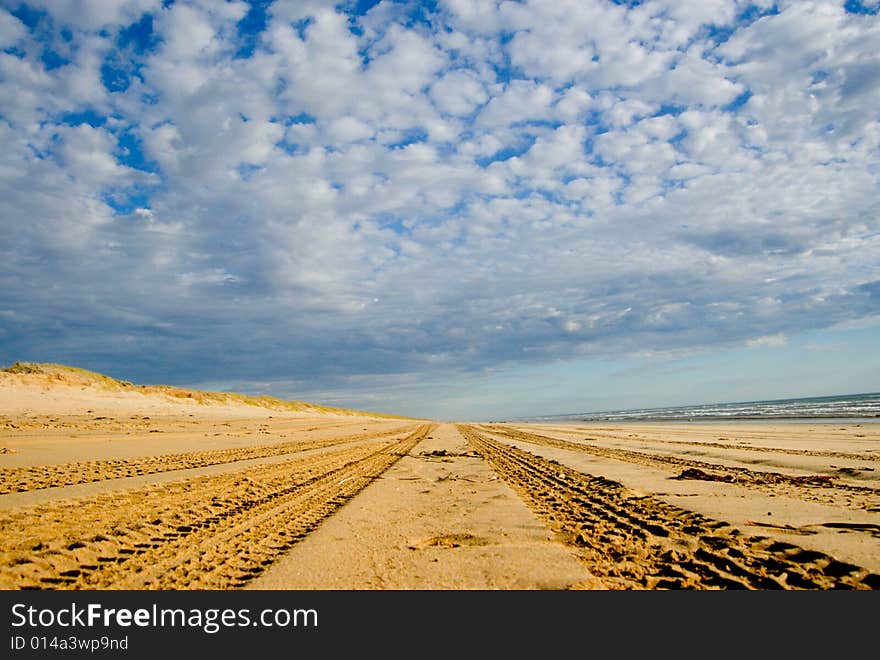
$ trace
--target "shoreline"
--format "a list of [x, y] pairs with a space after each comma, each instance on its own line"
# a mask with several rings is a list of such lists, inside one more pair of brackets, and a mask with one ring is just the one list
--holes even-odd
[[500, 423], [521, 424], [590, 423], [620, 424], [635, 423], [691, 423], [698, 424], [703, 423], [710, 424], [737, 423], [798, 423], [807, 424], [814, 423], [819, 424], [823, 423], [834, 424], [880, 423], [880, 414], [862, 417], [816, 416], [808, 417], [770, 417], [766, 416], [732, 417], [697, 417], [691, 416], [658, 418], [654, 417], [600, 418], [557, 419], [553, 418], [529, 418], [506, 420]]

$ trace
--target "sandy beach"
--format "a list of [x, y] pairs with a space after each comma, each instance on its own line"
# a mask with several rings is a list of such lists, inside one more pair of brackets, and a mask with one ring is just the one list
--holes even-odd
[[880, 424], [868, 422], [744, 424], [565, 424], [461, 423], [396, 418], [317, 407], [291, 406], [106, 382], [84, 373], [56, 369], [33, 373], [0, 373], [0, 588], [5, 589], [694, 589], [880, 589]]

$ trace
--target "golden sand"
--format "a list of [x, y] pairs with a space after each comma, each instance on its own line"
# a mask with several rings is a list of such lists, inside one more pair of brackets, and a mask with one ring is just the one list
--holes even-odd
[[0, 375], [0, 588], [169, 589], [217, 588], [300, 589], [785, 589], [880, 588], [880, 423], [685, 424], [440, 424], [279, 400], [157, 386], [147, 388], [58, 365], [26, 365]]

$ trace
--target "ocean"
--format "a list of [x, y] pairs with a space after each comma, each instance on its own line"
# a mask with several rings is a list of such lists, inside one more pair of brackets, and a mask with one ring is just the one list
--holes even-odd
[[855, 419], [880, 422], [880, 392], [847, 395], [696, 405], [581, 413], [535, 417], [529, 417], [526, 421], [539, 422], [620, 421], [717, 421], [750, 420], [839, 420]]

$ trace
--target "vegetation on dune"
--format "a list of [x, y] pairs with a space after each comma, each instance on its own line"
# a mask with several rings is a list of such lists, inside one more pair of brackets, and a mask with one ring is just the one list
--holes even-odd
[[0, 371], [16, 374], [31, 374], [47, 376], [55, 380], [70, 380], [75, 379], [88, 384], [101, 384], [113, 388], [134, 387], [131, 382], [120, 380], [81, 368], [51, 363], [14, 362], [10, 367], [5, 368]]
[[112, 391], [132, 390], [145, 394], [155, 394], [205, 405], [218, 405], [234, 403], [250, 405], [271, 410], [357, 416], [361, 415], [395, 419], [410, 419], [402, 416], [326, 406], [302, 401], [290, 401], [263, 395], [249, 395], [231, 392], [217, 392], [188, 389], [167, 385], [138, 385], [81, 368], [51, 363], [16, 362], [10, 366], [0, 370], [0, 372], [27, 375], [36, 375], [60, 383], [93, 386]]

